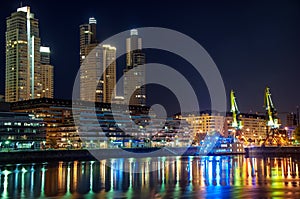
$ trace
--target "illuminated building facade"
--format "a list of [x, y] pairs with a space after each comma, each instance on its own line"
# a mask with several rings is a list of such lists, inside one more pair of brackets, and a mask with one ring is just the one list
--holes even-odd
[[82, 64], [85, 59], [92, 49], [97, 46], [99, 42], [97, 41], [96, 36], [96, 28], [97, 22], [95, 18], [90, 18], [89, 20], [89, 24], [86, 24], [80, 25], [80, 64]]
[[84, 24], [80, 26], [80, 65], [81, 63], [80, 72], [80, 100], [87, 101], [92, 101], [108, 103], [114, 98], [115, 94], [114, 87], [116, 83], [116, 48], [108, 44], [99, 46], [99, 43], [96, 38], [96, 27], [97, 21], [93, 18], [89, 18], [89, 24]]
[[[111, 107], [111, 103], [96, 103], [94, 106], [93, 102], [86, 102], [80, 101], [75, 104], [76, 108], [74, 118], [76, 117], [80, 124], [78, 128], [82, 142], [82, 146], [88, 148], [103, 148], [126, 147], [130, 147], [130, 143], [135, 139], [141, 139], [145, 138], [145, 127], [149, 119], [148, 114], [149, 108], [144, 106], [128, 106], [121, 104], [115, 104], [114, 107], [115, 111], [112, 113]], [[95, 120], [95, 113], [97, 118]]]
[[193, 138], [193, 134], [189, 123], [184, 119], [172, 118], [168, 118], [165, 120], [151, 118], [150, 130], [156, 131], [151, 133], [151, 145], [155, 147], [160, 147], [164, 146], [173, 147], [184, 147], [189, 146], [192, 144]]
[[53, 65], [50, 64], [50, 48], [48, 47], [41, 46], [40, 49], [41, 64], [39, 69], [36, 73], [40, 73], [40, 79], [39, 81], [42, 86], [42, 89], [40, 94], [42, 98], [53, 98], [54, 94], [54, 76], [53, 71], [54, 73], [54, 69]]
[[[13, 102], [44, 97], [53, 97], [53, 66], [50, 65], [50, 50], [45, 47], [40, 47], [39, 22], [30, 11], [30, 7], [26, 6], [17, 9], [17, 12], [12, 13], [11, 16], [7, 17], [6, 24], [6, 71], [5, 94], [5, 101], [9, 102]], [[44, 56], [48, 57], [49, 60], [45, 59]]]
[[232, 127], [232, 113], [228, 113], [225, 118], [225, 116], [215, 113], [203, 113], [199, 115], [189, 114], [184, 116], [180, 116], [180, 118], [185, 119], [191, 126], [194, 135], [201, 134], [206, 134], [215, 131], [220, 132], [223, 136], [227, 137], [229, 135], [234, 135], [238, 136], [246, 142], [254, 142], [259, 143], [259, 141], [266, 138], [266, 123], [265, 116], [258, 115], [254, 114], [239, 114], [239, 118], [243, 126], [241, 130], [239, 131]]
[[52, 148], [65, 148], [69, 147], [73, 148], [77, 148], [81, 147], [80, 140], [72, 116], [72, 100], [61, 100], [46, 98], [42, 98], [40, 99], [29, 100], [11, 103], [11, 111], [16, 112], [24, 112], [34, 114], [36, 118], [42, 118], [46, 125], [46, 141], [47, 147]]
[[103, 76], [103, 102], [106, 103], [111, 103], [114, 98], [115, 98], [116, 94], [115, 86], [116, 84], [116, 48], [112, 46], [108, 45], [102, 45], [103, 65], [103, 71], [104, 69]]
[[0, 149], [39, 149], [45, 147], [46, 136], [45, 125], [42, 119], [38, 118], [31, 114], [25, 113], [1, 112], [0, 113]]
[[91, 52], [89, 53], [88, 58], [81, 64], [80, 69], [80, 100], [87, 101], [91, 101], [102, 102], [103, 100], [103, 76], [99, 79], [100, 74], [103, 70], [102, 66], [100, 64], [100, 60], [101, 58], [99, 52], [101, 52], [101, 50], [100, 46], [95, 45], [93, 48], [90, 44], [87, 48], [91, 48]]
[[7, 17], [6, 22], [7, 27], [6, 32], [6, 69], [5, 100], [8, 102], [12, 102], [31, 99], [39, 97], [37, 92], [41, 89], [35, 80], [39, 78], [35, 71], [40, 65], [40, 46], [39, 25], [38, 20], [34, 18], [34, 14], [30, 12], [30, 7], [22, 7], [17, 9], [17, 12], [12, 13], [11, 16]]
[[219, 114], [201, 113], [203, 114], [197, 115], [193, 114], [189, 114], [185, 116], [181, 116], [181, 118], [186, 120], [190, 125], [194, 135], [198, 134], [196, 133], [205, 134], [210, 133], [216, 131], [222, 133], [220, 134], [224, 134], [225, 133], [224, 128], [225, 121], [225, 117]]
[[[80, 25], [80, 83], [80, 100], [91, 101], [101, 101], [103, 98], [103, 80], [100, 80], [96, 77], [99, 77], [99, 73], [100, 69], [97, 69], [100, 63], [100, 55], [93, 50], [98, 46], [99, 42], [96, 39], [96, 30], [97, 22], [94, 18], [90, 18], [88, 24], [84, 24]], [[96, 92], [95, 90], [94, 85], [98, 85]], [[89, 55], [88, 59], [85, 58]]]
[[285, 130], [287, 131], [289, 139], [294, 140], [295, 140], [296, 135], [295, 134], [295, 130], [299, 125], [299, 111], [297, 108], [297, 113], [293, 113], [293, 112], [287, 114], [286, 117], [286, 123]]
[[112, 103], [115, 104], [124, 104], [124, 97], [122, 96], [116, 96], [112, 99]]
[[242, 129], [238, 133], [232, 126], [232, 118], [229, 114], [226, 118], [227, 122], [228, 133], [234, 135], [239, 136], [239, 138], [243, 140], [247, 143], [249, 142], [253, 142], [259, 144], [260, 140], [262, 140], [266, 138], [266, 123], [265, 116], [254, 114], [240, 114], [239, 119], [241, 121], [242, 125]]
[[[112, 114], [110, 103], [97, 103], [86, 101], [58, 100], [60, 99], [41, 98], [39, 99], [29, 100], [11, 103], [11, 110], [14, 112], [24, 112], [33, 114], [38, 118], [42, 118], [46, 124], [47, 142], [47, 147], [56, 148], [105, 148], [114, 147], [114, 141], [127, 139], [127, 140], [143, 136], [144, 128], [136, 128], [141, 126], [145, 126], [149, 120], [147, 114], [150, 108], [143, 106], [132, 106], [128, 107], [124, 105], [119, 104], [116, 113]], [[79, 120], [79, 124], [75, 124], [74, 119]], [[94, 118], [95, 114], [94, 110], [96, 113], [97, 119]], [[125, 113], [130, 114], [130, 119]], [[72, 106], [77, 108], [72, 110]]]
[[[145, 72], [146, 71], [137, 66], [144, 65], [145, 63], [145, 54], [142, 50], [142, 40], [138, 35], [138, 30], [134, 29], [133, 28], [130, 32], [130, 37], [126, 39], [126, 68], [124, 71], [125, 75], [124, 80], [124, 98], [129, 101], [131, 105], [146, 105], [146, 87], [144, 86], [138, 86], [140, 85], [144, 85], [146, 76]], [[135, 69], [135, 72], [131, 73], [128, 72], [132, 69]], [[132, 95], [130, 94], [134, 91]]]
[[[100, 70], [99, 66], [100, 62], [100, 55], [94, 49], [98, 46], [99, 42], [96, 39], [97, 36], [96, 31], [97, 23], [96, 19], [91, 17], [88, 24], [83, 24], [79, 26], [80, 32], [80, 100], [89, 101], [95, 101], [99, 102], [103, 100], [103, 80], [98, 79]], [[97, 85], [97, 89], [95, 89], [95, 85]], [[86, 59], [88, 55], [90, 58]]]

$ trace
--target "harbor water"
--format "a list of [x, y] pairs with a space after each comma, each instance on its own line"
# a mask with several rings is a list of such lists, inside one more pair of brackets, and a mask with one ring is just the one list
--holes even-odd
[[62, 161], [54, 162], [15, 164], [0, 164], [0, 198], [114, 198], [229, 198], [300, 198], [300, 178], [299, 167], [300, 157], [247, 158], [242, 155], [238, 156], [222, 156], [184, 157], [176, 156], [172, 157], [146, 158], [129, 158], [109, 159], [98, 161], [76, 161], [66, 162]]

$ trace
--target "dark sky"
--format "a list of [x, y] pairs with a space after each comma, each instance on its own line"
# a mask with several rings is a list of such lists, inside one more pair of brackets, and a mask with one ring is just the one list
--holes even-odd
[[[233, 88], [236, 92], [239, 107], [242, 112], [256, 111], [263, 112], [264, 88], [270, 85], [274, 103], [279, 112], [295, 111], [295, 107], [300, 104], [299, 80], [300, 68], [300, 2], [295, 0], [269, 1], [254, 0], [244, 1], [207, 0], [185, 1], [174, 0], [152, 1], [133, 1], [65, 0], [23, 0], [23, 5], [29, 5], [40, 23], [40, 32], [42, 43], [51, 47], [52, 53], [52, 63], [55, 67], [55, 98], [71, 99], [73, 82], [79, 66], [79, 25], [87, 22], [90, 16], [94, 16], [98, 21], [97, 31], [99, 40], [103, 40], [117, 33], [133, 28], [152, 26], [168, 28], [179, 31], [191, 37], [197, 41], [207, 50], [220, 70], [228, 93]], [[5, 18], [18, 8], [21, 1], [11, 0], [5, 0], [0, 3], [0, 64], [1, 68], [0, 87], [0, 93], [4, 94], [5, 44]], [[193, 72], [188, 69], [188, 63], [169, 61], [158, 53], [159, 57], [152, 53], [147, 57], [147, 61], [160, 61], [185, 71], [197, 92], [201, 93], [201, 108], [205, 110], [209, 105], [208, 94], [203, 80], [194, 77]], [[158, 101], [154, 94], [149, 100]], [[118, 66], [120, 72], [123, 66]], [[168, 98], [164, 96], [165, 103]]]

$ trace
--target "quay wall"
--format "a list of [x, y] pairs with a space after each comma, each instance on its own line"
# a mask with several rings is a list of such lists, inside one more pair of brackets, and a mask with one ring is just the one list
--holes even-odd
[[300, 146], [266, 146], [264, 147], [249, 147], [245, 148], [246, 156], [250, 156], [248, 157], [255, 156], [267, 156], [271, 157], [280, 156], [291, 156], [300, 155]]
[[96, 158], [92, 155], [96, 155], [97, 159], [120, 158], [128, 158], [132, 157], [136, 158], [151, 157], [172, 156], [183, 155], [194, 155], [197, 149], [196, 147], [192, 147], [188, 148], [183, 147], [181, 148], [174, 148], [170, 149], [162, 148], [133, 148], [123, 149], [119, 148], [111, 149], [89, 149], [59, 150], [38, 150], [16, 151], [5, 151], [7, 152], [0, 151], [0, 164], [7, 163], [39, 162], [60, 161], [88, 160], [96, 160]]
[[242, 154], [240, 153], [234, 153], [202, 154], [198, 154], [199, 147], [179, 147], [169, 148], [166, 147], [162, 148], [130, 148], [90, 149], [58, 150], [36, 150], [20, 151], [0, 152], [0, 164], [14, 163], [35, 162], [65, 161], [86, 160], [98, 160], [112, 158], [140, 158], [153, 157], [176, 156], [194, 156], [217, 155], [231, 155]]

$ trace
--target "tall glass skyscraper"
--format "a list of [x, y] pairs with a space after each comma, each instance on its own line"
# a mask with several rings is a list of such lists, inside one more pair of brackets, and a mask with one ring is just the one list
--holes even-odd
[[99, 45], [96, 35], [96, 26], [97, 22], [95, 18], [89, 18], [89, 24], [80, 25], [80, 87], [80, 99], [86, 101], [90, 101], [110, 103], [115, 96], [114, 87], [116, 83], [116, 48], [108, 44], [106, 45]]
[[[5, 93], [5, 100], [8, 102], [12, 102], [25, 100], [43, 97], [42, 93], [45, 88], [42, 79], [43, 71], [41, 71], [40, 54], [40, 46], [39, 23], [30, 10], [30, 7], [26, 6], [16, 9], [18, 10], [10, 15], [6, 20], [6, 70]], [[45, 97], [51, 97], [51, 96], [43, 96]], [[51, 81], [53, 82], [53, 77]]]
[[[95, 18], [90, 18], [88, 24], [84, 24], [80, 25], [80, 82], [80, 99], [86, 101], [100, 101], [103, 99], [103, 95], [102, 91], [103, 83], [102, 81], [97, 80], [97, 73], [100, 73], [97, 70], [97, 65], [99, 65], [100, 60], [99, 55], [95, 53], [89, 56], [89, 59], [86, 60], [87, 57], [91, 52], [94, 48], [96, 48], [99, 43], [96, 39], [96, 28], [97, 22]], [[94, 85], [98, 83], [97, 92], [95, 92]]]
[[41, 76], [40, 82], [41, 82], [43, 86], [41, 94], [41, 97], [49, 98], [53, 98], [54, 94], [54, 89], [53, 80], [54, 76], [53, 71], [54, 73], [54, 68], [52, 64], [51, 66], [50, 59], [50, 49], [49, 47], [41, 46], [40, 49], [40, 71], [40, 78]]
[[[129, 100], [130, 104], [133, 105], [146, 105], [146, 87], [144, 86], [138, 86], [140, 85], [144, 85], [146, 76], [145, 72], [146, 71], [137, 66], [145, 64], [145, 54], [142, 50], [142, 40], [138, 35], [138, 30], [134, 29], [133, 28], [130, 32], [130, 37], [126, 39], [126, 68], [123, 72], [127, 74], [124, 79], [124, 98], [128, 100]], [[128, 72], [133, 68], [135, 69], [135, 73], [126, 73]], [[133, 95], [131, 95], [132, 90], [133, 91], [134, 91]]]
[[109, 103], [113, 100], [116, 95], [115, 87], [116, 83], [116, 47], [114, 47], [110, 45], [102, 45], [103, 59], [103, 64], [104, 68], [103, 75], [103, 81], [104, 85], [103, 90], [103, 102]]
[[95, 18], [91, 17], [88, 24], [84, 24], [80, 25], [80, 65], [84, 61], [86, 57], [99, 43], [96, 38], [96, 28], [97, 22]]

